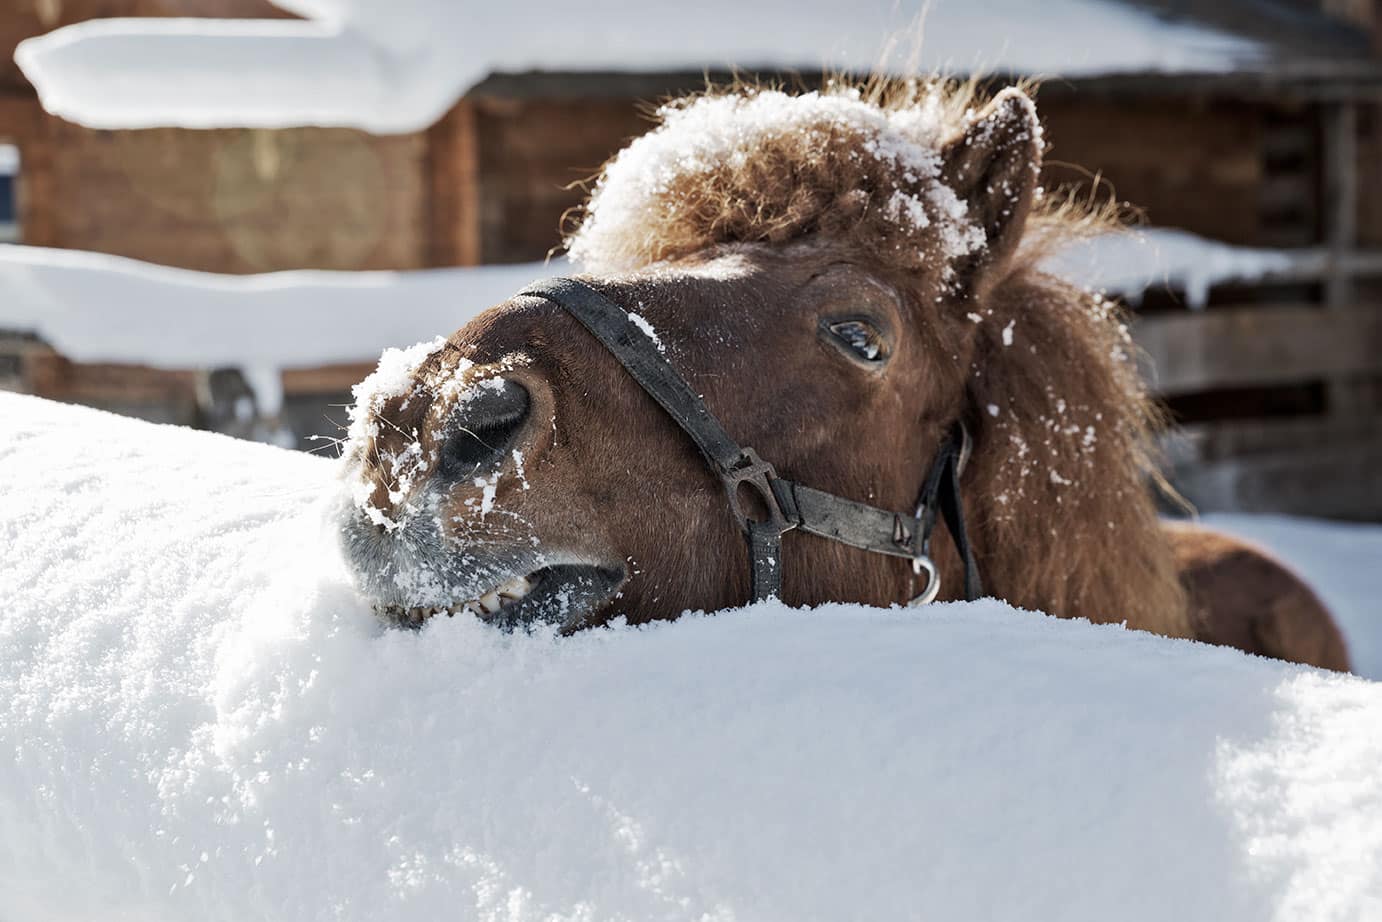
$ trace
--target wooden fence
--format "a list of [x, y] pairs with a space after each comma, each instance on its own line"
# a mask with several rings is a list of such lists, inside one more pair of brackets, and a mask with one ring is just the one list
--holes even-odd
[[[1202, 311], [1170, 310], [1137, 318], [1133, 335], [1145, 354], [1151, 389], [1167, 401], [1179, 424], [1166, 442], [1167, 472], [1174, 486], [1201, 511], [1275, 512], [1363, 520], [1382, 520], [1382, 297], [1365, 295], [1367, 278], [1382, 276], [1382, 257], [1352, 252], [1332, 258], [1317, 251], [1298, 254], [1292, 268], [1264, 282], [1256, 304], [1210, 307]], [[1309, 283], [1300, 290], [1318, 292], [1315, 298], [1285, 302], [1266, 300], [1266, 290], [1283, 282]], [[1254, 292], [1238, 285], [1238, 299]]]
[[[1176, 489], [1202, 511], [1272, 512], [1382, 521], [1382, 297], [1329, 305], [1325, 286], [1316, 283], [1317, 299], [1218, 307], [1212, 296], [1207, 310], [1171, 309], [1139, 316], [1133, 334], [1145, 355], [1147, 378], [1154, 392], [1167, 401], [1179, 425], [1165, 440], [1166, 473]], [[255, 423], [228, 409], [250, 394], [234, 370], [174, 371], [69, 362], [35, 339], [0, 339], [0, 387], [98, 406], [141, 417], [254, 436]], [[309, 435], [337, 435], [353, 385], [372, 368], [365, 363], [284, 372], [285, 404], [280, 422], [297, 435], [299, 448], [320, 447]], [[1339, 263], [1303, 253], [1293, 269], [1267, 282], [1322, 280]], [[1375, 269], [1369, 258], [1353, 262], [1358, 279]]]

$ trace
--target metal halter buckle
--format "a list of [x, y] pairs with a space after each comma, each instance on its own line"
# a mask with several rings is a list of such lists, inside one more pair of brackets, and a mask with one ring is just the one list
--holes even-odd
[[912, 562], [914, 574], [920, 575], [925, 572], [927, 581], [921, 593], [908, 601], [907, 606], [912, 607], [917, 607], [929, 604], [935, 601], [939, 594], [941, 582], [938, 571], [933, 561], [924, 552], [914, 556]]
[[720, 475], [727, 493], [732, 512], [741, 528], [746, 532], [753, 521], [745, 511], [739, 495], [739, 487], [744, 484], [750, 485], [759, 496], [768, 512], [767, 522], [772, 523], [779, 535], [796, 528], [797, 523], [787, 517], [770, 484], [777, 478], [775, 470], [771, 464], [762, 460], [752, 448], [743, 448], [738, 465], [731, 469], [722, 471]]

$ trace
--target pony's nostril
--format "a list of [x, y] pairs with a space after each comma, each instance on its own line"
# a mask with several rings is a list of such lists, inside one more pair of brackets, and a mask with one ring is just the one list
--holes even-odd
[[486, 473], [503, 461], [513, 448], [529, 414], [529, 394], [523, 386], [507, 379], [492, 379], [500, 382], [496, 385], [485, 384], [459, 408], [450, 422], [450, 433], [444, 444], [438, 469], [441, 475], [449, 479], [463, 479]]

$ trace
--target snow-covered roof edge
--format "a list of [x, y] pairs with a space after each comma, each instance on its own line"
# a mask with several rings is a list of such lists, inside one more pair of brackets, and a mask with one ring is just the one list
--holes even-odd
[[[681, 4], [649, 4], [635, 17], [596, 16], [579, 5], [543, 0], [478, 13], [468, 5], [409, 0], [384, 5], [342, 0], [284, 0], [283, 6], [320, 17], [312, 20], [117, 19], [85, 21], [21, 43], [14, 56], [50, 113], [97, 128], [336, 125], [387, 133], [422, 130], [444, 114], [464, 92], [491, 73], [529, 70], [659, 72], [730, 68], [767, 71], [872, 70], [888, 60], [886, 49], [894, 38], [916, 35], [920, 8], [879, 0], [849, 6], [834, 0], [762, 0], [753, 4], [706, 0], [689, 17]], [[1071, 77], [1116, 73], [1219, 73], [1262, 58], [1260, 44], [1214, 29], [1162, 20], [1152, 13], [1112, 0], [937, 0], [926, 5], [924, 37], [916, 67], [949, 72], [987, 72]]]

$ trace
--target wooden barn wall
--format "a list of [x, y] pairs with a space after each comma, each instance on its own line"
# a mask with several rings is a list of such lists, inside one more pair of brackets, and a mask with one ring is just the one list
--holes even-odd
[[475, 98], [475, 133], [478, 140], [479, 195], [478, 200], [482, 262], [511, 262], [541, 259], [559, 242], [562, 214], [582, 200], [585, 193], [572, 185], [594, 175], [604, 161], [630, 139], [650, 129], [643, 104], [630, 99], [547, 100], [546, 99]]
[[[1153, 224], [1180, 227], [1234, 244], [1263, 244], [1261, 220], [1263, 114], [1250, 105], [1200, 105], [1178, 101], [1117, 101], [1065, 96], [1041, 99], [1040, 106], [1051, 148], [1045, 179], [1048, 185], [1090, 186], [1090, 174], [1099, 173], [1118, 198], [1137, 203]], [[582, 191], [569, 185], [590, 175], [627, 140], [649, 129], [643, 104], [631, 99], [603, 98], [572, 100], [480, 97], [474, 100], [478, 161], [478, 231], [482, 262], [515, 262], [542, 258], [560, 240], [558, 229], [563, 212], [582, 201]]]
[[44, 119], [40, 134], [20, 139], [26, 200], [42, 200], [40, 220], [24, 227], [25, 243], [111, 253], [167, 265], [220, 272], [243, 273], [302, 268], [343, 269], [407, 269], [426, 265], [425, 141], [422, 135], [376, 137], [345, 129], [93, 131], [53, 119]]
[[24, 38], [90, 18], [128, 16], [284, 17], [290, 15], [265, 0], [10, 0], [0, 5], [0, 143], [15, 143], [21, 151], [20, 213], [24, 243], [105, 252], [180, 267], [235, 273], [301, 268], [370, 269], [414, 269], [429, 264], [427, 144], [424, 134], [379, 138], [349, 130], [299, 129], [284, 131], [91, 131], [41, 114], [33, 91], [11, 60], [14, 46]]
[[1359, 200], [1358, 228], [1359, 246], [1363, 248], [1382, 248], [1382, 105], [1361, 106], [1358, 120], [1359, 138], [1357, 162], [1358, 166]]
[[1187, 101], [1139, 101], [1096, 99], [1072, 95], [1040, 98], [1039, 106], [1049, 146], [1044, 180], [1048, 186], [1074, 185], [1087, 190], [1091, 184], [1090, 174], [1099, 174], [1107, 185], [1100, 195], [1112, 194], [1141, 208], [1151, 224], [1185, 229], [1230, 243], [1248, 245], [1260, 243], [1259, 194], [1263, 177], [1261, 155], [1262, 116], [1260, 110], [1243, 104], [1204, 104]]

